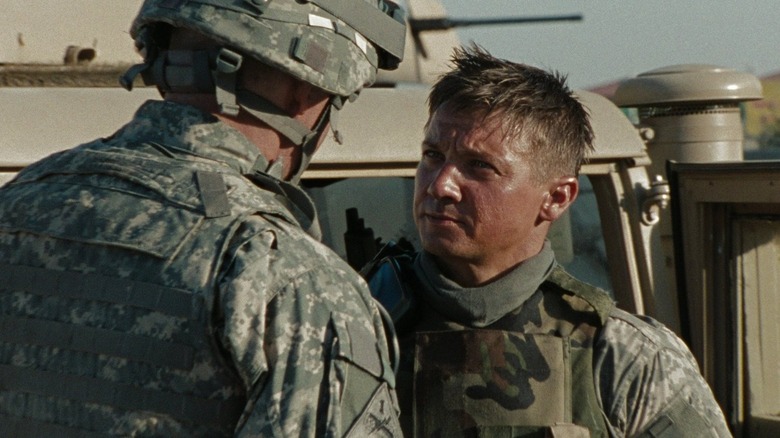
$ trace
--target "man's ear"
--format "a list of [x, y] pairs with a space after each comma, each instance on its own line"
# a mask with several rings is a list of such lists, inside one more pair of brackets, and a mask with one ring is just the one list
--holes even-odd
[[545, 195], [541, 208], [539, 218], [546, 221], [552, 222], [558, 219], [567, 210], [577, 197], [579, 190], [579, 185], [577, 177], [561, 177], [551, 182], [548, 187], [548, 191]]

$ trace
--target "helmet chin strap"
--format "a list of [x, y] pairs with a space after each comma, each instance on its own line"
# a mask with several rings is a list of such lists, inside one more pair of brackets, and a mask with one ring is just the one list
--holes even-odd
[[342, 137], [337, 128], [337, 113], [343, 106], [345, 98], [338, 96], [332, 96], [312, 129], [286, 114], [282, 109], [263, 97], [238, 86], [238, 74], [244, 58], [241, 54], [226, 48], [215, 50], [184, 51], [172, 50], [160, 52], [158, 56], [148, 57], [144, 63], [131, 67], [121, 78], [122, 84], [129, 90], [132, 86], [133, 78], [139, 74], [143, 75], [145, 83], [157, 85], [163, 95], [166, 91], [181, 92], [215, 92], [220, 113], [236, 117], [241, 109], [255, 118], [263, 122], [301, 149], [301, 162], [289, 180], [297, 184], [312, 158], [319, 140], [329, 123], [337, 142], [341, 143]]
[[313, 128], [310, 129], [295, 119], [286, 114], [282, 109], [263, 97], [238, 86], [238, 72], [241, 66], [242, 55], [222, 47], [217, 55], [216, 68], [213, 72], [216, 86], [216, 97], [220, 110], [224, 114], [236, 116], [241, 108], [255, 118], [263, 122], [301, 149], [301, 162], [290, 179], [292, 183], [298, 183], [303, 173], [308, 166], [316, 150], [319, 141], [330, 121], [336, 140], [340, 142], [340, 135], [335, 127], [336, 119], [335, 115], [343, 105], [343, 99], [338, 96], [332, 96], [323, 110]]
[[333, 121], [332, 112], [335, 110], [332, 97], [320, 115], [313, 129], [308, 129], [305, 125], [283, 113], [277, 106], [258, 95], [243, 89], [238, 89], [236, 95], [239, 107], [255, 118], [263, 122], [301, 149], [301, 162], [290, 179], [292, 183], [298, 183], [303, 173], [308, 166], [318, 146], [318, 141], [327, 127], [329, 121]]

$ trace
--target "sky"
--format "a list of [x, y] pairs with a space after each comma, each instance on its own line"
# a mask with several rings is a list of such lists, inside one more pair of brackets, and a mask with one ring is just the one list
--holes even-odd
[[442, 0], [452, 18], [488, 18], [500, 16], [537, 16], [583, 14], [582, 21], [459, 28], [458, 33], [464, 42], [475, 41], [496, 56], [555, 70], [568, 75], [570, 84], [577, 88], [587, 89], [663, 67], [678, 64], [712, 64], [752, 73], [759, 77], [780, 72], [780, 2], [776, 0], [566, 0]]
[[[475, 41], [497, 56], [567, 73], [572, 87], [587, 89], [670, 65], [689, 63], [718, 65], [752, 73], [760, 77], [780, 71], [780, 0], [441, 0], [452, 18], [488, 18], [504, 16], [536, 17], [541, 16], [582, 14], [582, 21], [470, 27], [457, 30], [463, 42]], [[53, 8], [47, 0], [0, 0], [0, 62], [61, 62], [64, 47], [69, 44], [96, 47], [103, 63], [136, 58], [127, 30], [142, 0], [68, 0], [68, 8]], [[432, 0], [415, 0], [424, 3]]]

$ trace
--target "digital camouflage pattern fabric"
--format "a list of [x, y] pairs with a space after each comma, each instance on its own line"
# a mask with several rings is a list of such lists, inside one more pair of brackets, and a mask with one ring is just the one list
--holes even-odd
[[241, 52], [335, 95], [348, 97], [375, 81], [377, 68], [395, 68], [403, 55], [405, 36], [404, 11], [394, 4], [375, 0], [282, 1], [178, 0], [146, 0], [131, 28], [131, 35], [135, 38], [142, 37], [145, 25], [163, 23], [200, 32], [229, 47], [240, 48]]
[[311, 218], [278, 188], [284, 183], [261, 173], [258, 187], [247, 179], [263, 164], [256, 147], [227, 125], [188, 106], [152, 101], [141, 106], [134, 120], [112, 136], [57, 154], [29, 167], [0, 190], [0, 268], [4, 279], [0, 290], [0, 436], [89, 436], [107, 434], [130, 436], [344, 436], [353, 428], [355, 436], [399, 436], [394, 384], [382, 322], [362, 280], [336, 254], [302, 231], [301, 226], [315, 230]]
[[399, 335], [402, 353], [398, 384], [402, 426], [407, 436], [593, 436], [617, 437], [632, 436], [731, 436], [721, 412], [688, 349], [673, 333], [651, 319], [632, 316], [614, 307], [606, 293], [574, 279], [558, 266], [548, 242], [540, 254], [526, 261], [505, 276], [480, 288], [462, 288], [442, 274], [429, 254], [419, 253], [412, 264], [403, 265], [409, 286], [415, 296], [416, 325]]
[[602, 408], [616, 431], [616, 436], [637, 436], [643, 432], [649, 436], [662, 436], [663, 428], [672, 422], [687, 423], [687, 434], [675, 436], [722, 437], [731, 437], [722, 412], [709, 387], [700, 374], [698, 365], [688, 347], [670, 330], [650, 317], [637, 316], [616, 308], [595, 348], [601, 353], [596, 356], [595, 368], [599, 371], [593, 375], [602, 396]]

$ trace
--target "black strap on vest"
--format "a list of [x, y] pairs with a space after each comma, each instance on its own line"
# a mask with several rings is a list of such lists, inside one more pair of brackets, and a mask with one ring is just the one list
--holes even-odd
[[196, 419], [202, 423], [218, 427], [235, 420], [235, 412], [243, 406], [243, 402], [212, 400], [180, 394], [168, 393], [110, 382], [106, 380], [27, 369], [6, 365], [0, 365], [0, 385], [4, 390], [57, 397], [85, 403], [95, 403], [133, 411], [152, 411], [190, 422]]
[[37, 319], [4, 317], [0, 319], [0, 342], [19, 344], [28, 344], [79, 351], [95, 354], [104, 354], [124, 359], [147, 363], [158, 366], [186, 370], [192, 369], [193, 364], [194, 348], [189, 345], [160, 341], [132, 334]]
[[43, 422], [27, 418], [23, 419], [15, 418], [0, 414], [0, 436], [5, 437], [29, 437], [33, 436], [44, 437], [71, 438], [106, 438], [112, 435], [97, 433], [79, 428], [75, 428]]
[[212, 218], [228, 216], [232, 213], [225, 183], [221, 174], [217, 172], [203, 171], [197, 171], [196, 176], [205, 212], [206, 218]]
[[197, 296], [193, 296], [190, 292], [149, 283], [144, 283], [126, 279], [90, 274], [62, 271], [53, 271], [35, 267], [0, 264], [0, 275], [5, 289], [18, 290], [43, 295], [99, 301], [158, 311], [172, 316], [194, 319], [199, 314], [203, 300]]
[[[196, 422], [219, 429], [235, 421], [244, 404], [242, 399], [214, 400], [192, 395], [154, 390], [97, 378], [4, 364], [0, 364], [0, 390], [42, 397], [55, 397], [82, 403], [94, 403], [132, 411], [149, 411], [171, 416], [189, 423]], [[119, 358], [172, 369], [188, 370], [192, 368], [196, 349], [203, 343], [198, 327], [183, 329], [176, 341], [165, 341], [124, 332], [11, 314], [8, 309], [0, 308], [0, 342], [21, 345], [49, 347]], [[0, 264], [0, 276], [3, 280], [2, 289], [42, 296], [115, 304], [142, 309], [188, 320], [193, 324], [199, 320], [203, 307], [203, 299], [186, 291], [153, 284], [95, 274], [55, 271], [35, 267]], [[47, 425], [41, 429], [33, 422], [3, 421], [0, 427], [0, 435], [7, 436], [4, 432], [29, 432], [36, 436], [49, 429], [56, 433], [43, 435], [60, 436], [85, 436], [77, 433], [60, 433], [59, 428], [65, 426]]]

